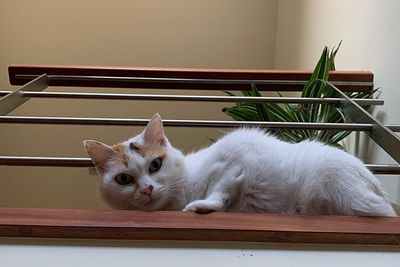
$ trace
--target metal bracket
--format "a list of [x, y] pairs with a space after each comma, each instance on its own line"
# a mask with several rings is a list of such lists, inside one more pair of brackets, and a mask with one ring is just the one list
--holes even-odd
[[23, 86], [19, 89], [7, 95], [0, 99], [0, 115], [6, 115], [10, 112], [24, 103], [29, 100], [29, 97], [25, 97], [23, 93], [25, 91], [41, 91], [47, 88], [48, 84], [48, 78], [47, 74], [43, 74], [30, 82]]
[[328, 85], [331, 86], [342, 99], [340, 107], [347, 117], [348, 116], [354, 123], [365, 123], [372, 124], [371, 131], [366, 131], [369, 136], [381, 147], [395, 160], [400, 164], [400, 137], [393, 132], [370, 114], [358, 104], [356, 103], [344, 93], [332, 84], [333, 83], [328, 82]]

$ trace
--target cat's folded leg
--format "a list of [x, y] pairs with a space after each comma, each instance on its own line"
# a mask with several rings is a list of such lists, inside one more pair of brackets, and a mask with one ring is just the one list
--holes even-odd
[[205, 199], [196, 200], [189, 203], [183, 210], [185, 212], [191, 211], [199, 213], [206, 213], [214, 211], [224, 211], [228, 208], [231, 203], [232, 197], [237, 194], [238, 189], [241, 185], [244, 179], [244, 174], [238, 174], [240, 175], [231, 176], [227, 179], [224, 179], [225, 177], [222, 178], [220, 183], [218, 183], [213, 192]]

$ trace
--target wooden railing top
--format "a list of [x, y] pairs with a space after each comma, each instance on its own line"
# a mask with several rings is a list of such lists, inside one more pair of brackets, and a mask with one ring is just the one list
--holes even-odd
[[203, 214], [163, 211], [148, 212], [140, 211], [110, 210], [74, 210], [1, 208], [0, 213], [0, 236], [7, 237], [75, 238], [116, 239], [176, 240], [248, 241], [263, 242], [300, 243], [360, 244], [400, 245], [400, 218], [333, 216], [318, 216], [280, 215], [256, 213], [217, 213]]
[[[23, 85], [39, 75], [46, 73], [50, 76], [59, 76], [49, 80], [49, 86], [108, 87], [131, 88], [155, 88], [178, 89], [196, 89], [219, 90], [239, 90], [248, 89], [250, 85], [236, 84], [213, 83], [209, 81], [205, 82], [177, 81], [163, 82], [151, 80], [152, 78], [179, 79], [240, 80], [246, 80], [259, 81], [263, 80], [288, 81], [288, 83], [278, 84], [257, 84], [258, 90], [271, 91], [299, 91], [304, 86], [300, 83], [307, 81], [311, 76], [311, 71], [283, 70], [236, 69], [205, 69], [183, 68], [154, 68], [146, 67], [76, 66], [48, 65], [13, 65], [9, 67], [9, 76], [11, 85]], [[332, 71], [330, 75], [330, 81], [337, 82], [342, 91], [367, 91], [372, 89], [373, 85], [373, 73], [369, 71]], [[150, 79], [146, 81], [132, 79], [128, 80], [118, 79], [118, 77], [122, 78], [131, 77], [138, 77]], [[104, 77], [102, 79], [83, 79], [77, 76], [91, 76]], [[296, 80], [301, 84], [295, 84]], [[110, 79], [103, 79], [107, 76]]]

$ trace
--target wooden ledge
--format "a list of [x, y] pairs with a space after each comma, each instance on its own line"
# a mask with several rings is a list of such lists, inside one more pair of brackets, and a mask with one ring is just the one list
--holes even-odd
[[400, 245], [400, 218], [362, 217], [338, 216], [293, 216], [255, 213], [220, 213], [202, 214], [162, 211], [151, 212], [137, 211], [113, 211], [43, 209], [0, 208], [0, 237], [7, 237], [74, 238], [99, 239], [168, 240], [238, 241], [263, 242], [296, 243], [351, 244], [386, 245]]
[[[23, 85], [30, 81], [35, 77], [46, 73], [50, 75], [75, 76], [129, 77], [158, 78], [208, 79], [261, 80], [309, 81], [312, 71], [285, 70], [238, 69], [165, 68], [157, 67], [125, 67], [103, 66], [75, 66], [53, 65], [13, 65], [9, 67], [9, 77], [11, 85]], [[87, 80], [77, 79], [71, 78], [58, 78], [50, 81], [48, 86], [65, 86], [131, 88], [153, 88], [176, 89], [195, 89], [218, 90], [243, 90], [250, 89], [250, 85], [199, 83], [137, 81], [107, 80]], [[332, 71], [330, 75], [330, 81], [335, 82], [341, 81], [343, 84], [337, 86], [343, 91], [368, 91], [373, 89], [373, 73], [369, 71]], [[268, 91], [302, 91], [303, 85], [288, 84], [284, 85], [264, 84], [257, 85], [259, 90]], [[361, 83], [355, 86], [354, 83]]]

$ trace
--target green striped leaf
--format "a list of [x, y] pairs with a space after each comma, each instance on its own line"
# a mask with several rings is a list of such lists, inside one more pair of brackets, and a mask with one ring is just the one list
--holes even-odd
[[[331, 123], [338, 123], [349, 122], [346, 117], [337, 106], [330, 104], [287, 104], [265, 103], [236, 103], [235, 106], [222, 109], [225, 113], [235, 120], [246, 121], [268, 121], [291, 122], [308, 122]], [[315, 67], [310, 79], [303, 88], [301, 96], [311, 98], [328, 98], [336, 96], [335, 90], [327, 85], [329, 75], [329, 71], [335, 69], [334, 59], [341, 45], [341, 41], [337, 46], [330, 50], [325, 46], [320, 58]], [[274, 130], [273, 133], [282, 139], [289, 142], [300, 142], [305, 139], [316, 139], [321, 141], [338, 147], [342, 147], [340, 142], [352, 132], [347, 131], [317, 130], [304, 130], [288, 129], [286, 130]], [[378, 89], [367, 92], [346, 93], [350, 98], [372, 98]], [[240, 91], [243, 96], [261, 97], [261, 95], [256, 86], [252, 85], [250, 90]], [[233, 97], [234, 93], [225, 92]], [[369, 108], [369, 106], [363, 106], [363, 108]], [[278, 91], [278, 96], [282, 96]]]

